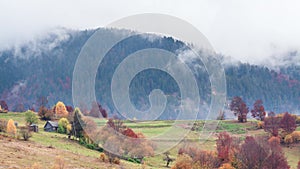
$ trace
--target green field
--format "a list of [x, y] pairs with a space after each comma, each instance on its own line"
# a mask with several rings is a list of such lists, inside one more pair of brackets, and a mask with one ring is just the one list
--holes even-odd
[[5, 120], [13, 119], [16, 123], [17, 121], [19, 125], [25, 125], [25, 118], [24, 113], [2, 113], [1, 115], [0, 113], [0, 118], [2, 119], [7, 119]]

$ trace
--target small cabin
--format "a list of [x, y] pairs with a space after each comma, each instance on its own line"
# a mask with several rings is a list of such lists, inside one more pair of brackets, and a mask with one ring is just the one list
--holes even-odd
[[38, 132], [39, 130], [38, 125], [36, 124], [32, 124], [29, 126], [29, 130], [34, 132]]
[[47, 121], [45, 125], [44, 126], [44, 131], [50, 132], [57, 131], [58, 127], [58, 122], [51, 121]]

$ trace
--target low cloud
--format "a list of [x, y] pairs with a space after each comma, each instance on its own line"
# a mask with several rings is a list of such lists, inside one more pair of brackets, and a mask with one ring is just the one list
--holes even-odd
[[[135, 0], [123, 2], [114, 0], [88, 1], [68, 1], [48, 0], [37, 2], [33, 0], [23, 1], [25, 2], [12, 0], [10, 1], [0, 1], [0, 8], [1, 12], [0, 21], [3, 24], [0, 30], [0, 49], [6, 49], [21, 43], [30, 41], [34, 37], [40, 36], [40, 32], [57, 26], [61, 26], [76, 29], [88, 29], [102, 27], [120, 18], [141, 13], [159, 13], [168, 14], [183, 19], [197, 27], [208, 39], [217, 52], [243, 62], [247, 62], [255, 64], [261, 64], [273, 57], [284, 57], [281, 55], [295, 50], [300, 51], [300, 24], [299, 20], [300, 16], [300, 2], [296, 0], [285, 1], [277, 0], [271, 0], [233, 1], [235, 0], [221, 1], [193, 0], [188, 3], [178, 0], [166, 0], [162, 2], [154, 1], [143, 2]], [[40, 46], [32, 43], [32, 48], [37, 48]]]
[[38, 57], [45, 53], [52, 51], [55, 47], [57, 47], [61, 46], [62, 42], [68, 41], [71, 36], [72, 32], [73, 31], [63, 28], [57, 28], [44, 32], [40, 34], [34, 38], [14, 44], [11, 48], [13, 52], [13, 56], [16, 58], [23, 59], [27, 59], [33, 57]]

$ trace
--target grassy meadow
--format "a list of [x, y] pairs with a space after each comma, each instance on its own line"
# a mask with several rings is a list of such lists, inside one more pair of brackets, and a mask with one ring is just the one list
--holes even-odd
[[[210, 138], [204, 142], [199, 135], [205, 122], [200, 120], [198, 121], [181, 121], [186, 126], [182, 127], [181, 122], [177, 120], [176, 124], [171, 120], [164, 121], [124, 121], [125, 125], [131, 128], [136, 132], [142, 132], [148, 139], [164, 133], [170, 129], [174, 125], [175, 128], [179, 130], [190, 130], [184, 139], [185, 143], [189, 143], [202, 148], [204, 150], [210, 150], [212, 151], [216, 149], [216, 133], [224, 131], [230, 132], [234, 136], [243, 139], [248, 135], [269, 135], [261, 129], [257, 129], [255, 120], [251, 120], [246, 123], [239, 123], [233, 120], [228, 120], [220, 121], [217, 128]], [[45, 121], [38, 121], [39, 128], [39, 133], [33, 133], [33, 134], [29, 142], [22, 141], [18, 141], [18, 144], [33, 144], [33, 147], [39, 147], [43, 150], [53, 149], [53, 151], [62, 151], [67, 163], [70, 163], [70, 166], [78, 165], [84, 168], [113, 168], [116, 166], [108, 166], [108, 164], [100, 163], [98, 159], [99, 155], [98, 151], [88, 149], [80, 144], [76, 141], [67, 139], [67, 135], [51, 132], [44, 132], [43, 128]], [[300, 145], [299, 143], [289, 147], [284, 145], [282, 146], [285, 152], [289, 164], [292, 168], [296, 168], [298, 162], [300, 157]], [[164, 160], [163, 162], [164, 155], [160, 154], [153, 157], [149, 157], [145, 158], [146, 168], [166, 168]], [[25, 125], [25, 118], [24, 113], [9, 113], [5, 114], [0, 114], [0, 118], [5, 119], [12, 119], [17, 122], [19, 126]], [[125, 168], [141, 168], [142, 165], [122, 160], [121, 165]], [[172, 149], [169, 151], [172, 158], [176, 158], [178, 150], [183, 144], [182, 142], [178, 144], [175, 144]], [[41, 163], [49, 164], [49, 159], [45, 157], [47, 153], [36, 158]], [[105, 125], [106, 121], [105, 119], [95, 119], [96, 124], [99, 126]], [[21, 162], [26, 166], [33, 164], [29, 157], [27, 162]], [[173, 140], [171, 138], [164, 144], [174, 144]], [[84, 157], [86, 160], [78, 162], [77, 158]], [[56, 156], [51, 155], [50, 159]], [[299, 126], [296, 130], [300, 130]], [[58, 154], [61, 152], [54, 152]]]

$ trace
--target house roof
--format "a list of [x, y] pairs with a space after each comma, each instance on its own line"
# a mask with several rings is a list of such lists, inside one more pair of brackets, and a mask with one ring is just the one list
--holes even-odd
[[58, 122], [54, 121], [47, 121], [47, 122], [44, 127], [47, 125], [48, 122], [52, 127], [58, 127]]

